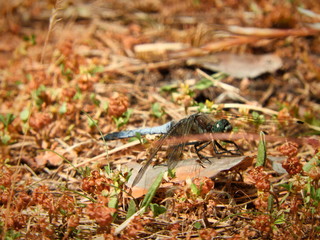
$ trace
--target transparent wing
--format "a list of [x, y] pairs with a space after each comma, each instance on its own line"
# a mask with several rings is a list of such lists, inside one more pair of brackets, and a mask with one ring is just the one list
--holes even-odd
[[[188, 135], [194, 120], [194, 118], [192, 114], [189, 118], [183, 119], [181, 120], [177, 123], [163, 136], [157, 141], [154, 149], [153, 149], [151, 154], [146, 163], [139, 171], [133, 182], [132, 186], [134, 186], [140, 181], [142, 177], [145, 173], [149, 165], [151, 164], [152, 160], [161, 148], [166, 140], [170, 137], [180, 136], [182, 137]], [[167, 151], [167, 157], [168, 167], [169, 169], [173, 169], [175, 167], [179, 160], [181, 156], [183, 150], [186, 144], [186, 142], [181, 142], [174, 146], [169, 146], [169, 147]]]
[[[188, 118], [184, 119], [177, 123], [177, 127], [176, 125], [174, 130], [173, 128], [173, 132], [180, 137], [181, 137], [182, 141], [177, 143], [179, 144], [174, 146], [170, 146], [167, 151], [167, 157], [168, 169], [172, 170], [177, 164], [180, 159], [181, 161], [181, 156], [187, 142], [183, 141], [183, 137], [189, 135], [190, 133], [191, 128], [194, 123], [194, 115], [192, 115]], [[176, 133], [179, 132], [179, 134]]]
[[302, 134], [313, 131], [320, 131], [320, 127], [312, 126], [297, 119], [286, 115], [281, 115], [281, 114], [270, 116], [254, 112], [247, 114], [242, 115], [229, 113], [224, 111], [219, 111], [211, 113], [212, 119], [219, 119], [224, 118], [229, 120], [232, 124], [234, 130], [238, 131], [242, 130], [249, 133], [259, 133], [260, 131], [264, 131], [269, 134], [276, 134], [287, 136], [298, 136]]
[[144, 166], [140, 169], [132, 184], [132, 186], [134, 186], [140, 181], [142, 177], [145, 173], [148, 167], [152, 161], [152, 160], [161, 148], [167, 138], [168, 138], [169, 134], [170, 133], [168, 133], [163, 136], [156, 142], [155, 147], [152, 151], [152, 152]]

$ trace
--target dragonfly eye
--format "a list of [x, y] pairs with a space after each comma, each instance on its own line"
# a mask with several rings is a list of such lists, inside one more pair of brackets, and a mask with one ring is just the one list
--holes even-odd
[[229, 121], [225, 119], [222, 119], [216, 122], [215, 123], [212, 127], [212, 132], [230, 132], [232, 130], [232, 126]]

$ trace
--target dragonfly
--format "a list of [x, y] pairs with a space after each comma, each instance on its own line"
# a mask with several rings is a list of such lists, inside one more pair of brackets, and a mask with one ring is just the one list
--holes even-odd
[[137, 129], [112, 133], [108, 134], [102, 138], [106, 141], [134, 137], [137, 133], [142, 135], [153, 134], [163, 134], [161, 138], [156, 142], [155, 146], [151, 151], [151, 153], [145, 165], [142, 166], [134, 180], [132, 186], [134, 186], [139, 182], [154, 158], [165, 142], [169, 137], [180, 138], [182, 142], [179, 142], [174, 145], [168, 147], [166, 154], [168, 169], [171, 170], [175, 167], [180, 159], [185, 146], [189, 145], [193, 145], [196, 153], [200, 161], [206, 160], [208, 158], [199, 152], [212, 143], [215, 154], [220, 155], [226, 154], [235, 155], [243, 155], [236, 143], [226, 140], [223, 141], [229, 143], [233, 146], [231, 150], [224, 147], [216, 140], [207, 140], [188, 142], [182, 139], [186, 136], [207, 133], [227, 133], [232, 131], [232, 124], [225, 118], [215, 121], [210, 114], [204, 113], [197, 113], [190, 116], [179, 121], [171, 121], [163, 125], [156, 127]]

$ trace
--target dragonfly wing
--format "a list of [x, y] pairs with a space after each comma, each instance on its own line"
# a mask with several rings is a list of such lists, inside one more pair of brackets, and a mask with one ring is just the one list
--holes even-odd
[[133, 182], [132, 186], [134, 186], [140, 181], [142, 177], [145, 173], [153, 158], [161, 148], [161, 147], [164, 143], [168, 137], [177, 137], [181, 138], [181, 143], [178, 142], [175, 146], [170, 146], [167, 151], [167, 159], [168, 167], [169, 169], [173, 169], [181, 158], [181, 154], [184, 149], [186, 142], [183, 137], [189, 135], [191, 131], [192, 128], [195, 128], [195, 118], [198, 114], [194, 114], [187, 118], [181, 120], [175, 124], [173, 122], [173, 126], [170, 129], [156, 144], [156, 146], [146, 163], [139, 171]]
[[182, 153], [185, 146], [185, 144], [179, 144], [179, 145], [171, 147], [167, 150], [167, 159], [168, 169], [170, 170], [174, 169], [181, 158]]
[[160, 138], [156, 143], [156, 145], [148, 159], [146, 163], [139, 171], [132, 184], [132, 188], [133, 187], [140, 181], [142, 177], [145, 173], [148, 167], [152, 161], [152, 160], [160, 149], [168, 136], [168, 134], [166, 134]]
[[192, 115], [188, 118], [184, 119], [180, 121], [172, 128], [168, 134], [171, 137], [181, 137], [182, 142], [177, 144], [179, 145], [171, 146], [167, 151], [167, 157], [168, 169], [172, 170], [177, 164], [181, 158], [182, 153], [187, 143], [184, 139], [184, 136], [188, 136], [190, 133], [192, 128], [195, 123], [195, 116], [197, 115]]

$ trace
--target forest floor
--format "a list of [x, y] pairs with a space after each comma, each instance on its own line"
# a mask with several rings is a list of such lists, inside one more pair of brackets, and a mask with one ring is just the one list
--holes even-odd
[[[299, 239], [320, 239], [320, 66], [320, 2], [308, 0], [286, 1], [249, 0], [241, 1], [200, 0], [172, 1], [167, 0], [107, 1], [62, 0], [56, 1], [1, 1], [0, 36], [0, 157], [0, 234], [3, 239]], [[176, 129], [183, 133], [157, 141], [158, 137], [136, 135], [130, 139], [104, 141], [100, 138], [108, 133], [137, 128], [159, 126], [172, 120], [177, 121]], [[193, 135], [211, 123], [201, 124], [202, 118], [187, 117], [198, 112], [208, 113], [214, 123], [225, 117], [234, 126], [231, 133]], [[189, 146], [196, 141], [206, 141], [212, 145], [201, 151], [209, 159], [200, 159]], [[184, 152], [169, 159], [161, 147], [173, 146], [175, 141]], [[131, 184], [139, 169], [146, 164], [147, 159], [151, 164], [137, 184]], [[226, 154], [218, 154], [213, 147], [226, 148]], [[166, 161], [177, 165], [167, 172]], [[237, 155], [229, 150], [237, 146]], [[150, 157], [155, 149], [159, 150], [154, 157]], [[192, 122], [196, 126], [187, 131]]]

